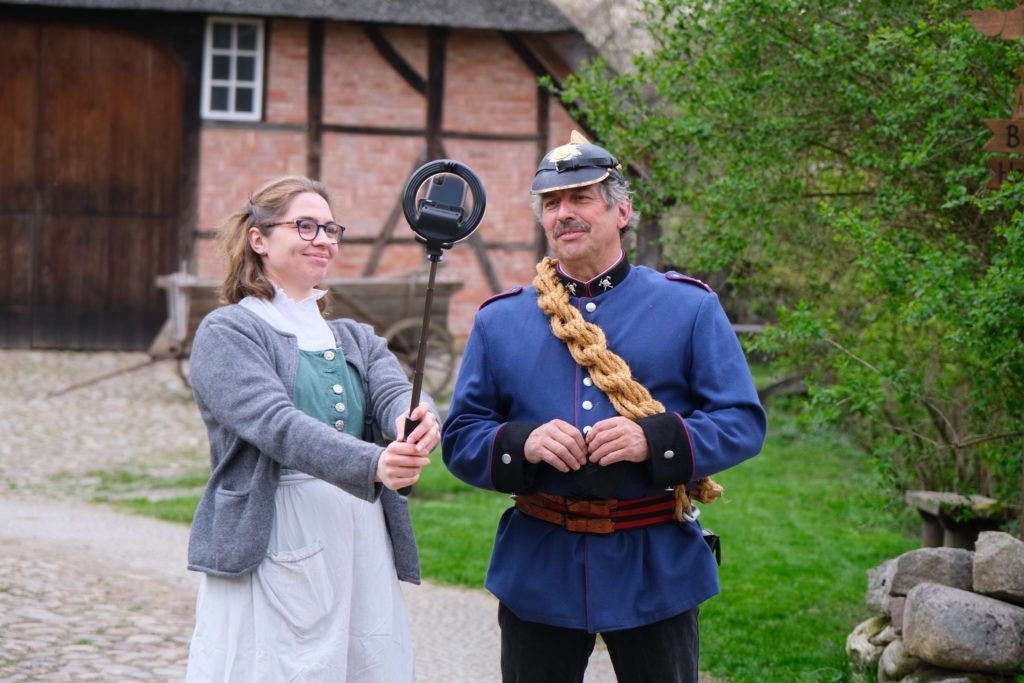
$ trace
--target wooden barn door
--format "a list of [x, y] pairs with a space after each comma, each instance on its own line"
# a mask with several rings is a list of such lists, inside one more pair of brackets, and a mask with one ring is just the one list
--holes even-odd
[[99, 27], [0, 20], [0, 64], [4, 64], [4, 93], [0, 98], [0, 348], [146, 349], [167, 313], [163, 295], [153, 282], [156, 275], [176, 269], [182, 129], [182, 72], [177, 60], [146, 40]]

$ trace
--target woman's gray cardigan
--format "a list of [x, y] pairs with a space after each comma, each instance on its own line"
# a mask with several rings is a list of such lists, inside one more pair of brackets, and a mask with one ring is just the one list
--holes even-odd
[[[276, 330], [251, 311], [237, 304], [216, 309], [203, 320], [195, 334], [190, 361], [190, 377], [198, 408], [207, 426], [211, 453], [211, 476], [194, 516], [189, 544], [188, 568], [221, 576], [239, 576], [254, 569], [266, 556], [274, 513], [274, 499], [282, 466], [299, 470], [330, 483], [365, 501], [381, 500], [393, 549], [398, 579], [419, 584], [419, 561], [406, 498], [374, 481], [382, 446], [340, 432], [295, 408], [293, 401], [299, 354], [296, 337]], [[397, 417], [407, 414], [411, 398], [411, 385], [383, 339], [376, 336], [370, 326], [346, 319], [328, 322], [340, 347], [363, 381], [366, 400], [367, 431], [363, 435], [383, 443], [383, 429], [392, 434]]]

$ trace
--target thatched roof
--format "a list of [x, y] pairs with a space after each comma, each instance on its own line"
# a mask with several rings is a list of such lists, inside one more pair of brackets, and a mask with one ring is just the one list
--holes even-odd
[[573, 24], [548, 0], [3, 0], [11, 4], [74, 8], [148, 11], [191, 12], [210, 14], [301, 17], [358, 22], [423, 26], [444, 26], [512, 31], [551, 32], [574, 30]]

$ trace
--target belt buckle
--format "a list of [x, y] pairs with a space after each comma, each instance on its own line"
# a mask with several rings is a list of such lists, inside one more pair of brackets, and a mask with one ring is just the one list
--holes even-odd
[[615, 528], [614, 522], [611, 518], [581, 517], [573, 515], [567, 513], [563, 513], [563, 528], [569, 531], [577, 533], [587, 533], [606, 534], [614, 532]]
[[612, 500], [602, 501], [585, 500], [567, 502], [566, 507], [568, 511], [582, 516], [605, 517], [610, 515], [612, 510], [616, 507], [617, 501]]

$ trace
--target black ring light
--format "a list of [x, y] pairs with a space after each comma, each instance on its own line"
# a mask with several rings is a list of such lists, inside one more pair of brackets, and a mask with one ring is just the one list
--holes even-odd
[[[474, 232], [483, 217], [486, 201], [483, 185], [478, 177], [468, 166], [449, 158], [428, 162], [415, 171], [406, 183], [403, 195], [403, 209], [406, 219], [420, 242], [425, 243], [429, 259], [433, 261], [441, 260], [441, 250], [452, 248], [454, 243], [466, 238]], [[416, 198], [423, 183], [434, 176], [443, 176], [429, 187], [424, 198], [417, 202]], [[462, 201], [467, 185], [474, 203], [467, 217], [462, 206]], [[463, 179], [465, 185], [453, 185], [453, 178], [443, 177], [444, 173]]]
[[[455, 243], [470, 236], [480, 223], [484, 213], [486, 200], [483, 186], [477, 175], [467, 165], [448, 159], [428, 162], [415, 171], [406, 183], [403, 195], [403, 210], [407, 221], [416, 235], [416, 240], [424, 244], [430, 265], [423, 317], [414, 371], [410, 415], [419, 403], [432, 307], [437, 264], [443, 259], [443, 250], [452, 248]], [[419, 423], [406, 415], [404, 434], [409, 435]], [[467, 186], [472, 196], [472, 207], [468, 216], [463, 207]], [[421, 185], [430, 181], [422, 199], [417, 200]], [[412, 486], [399, 489], [401, 495], [409, 495]]]

